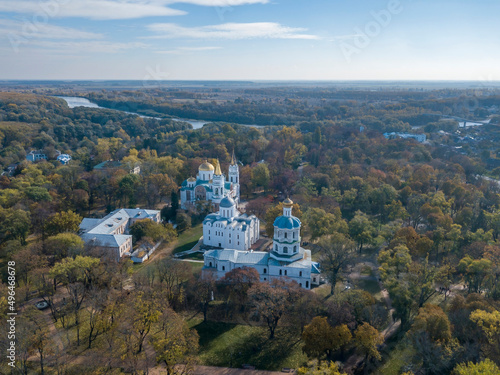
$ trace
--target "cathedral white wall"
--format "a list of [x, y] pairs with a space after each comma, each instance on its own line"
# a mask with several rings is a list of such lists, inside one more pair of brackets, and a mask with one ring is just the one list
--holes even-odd
[[205, 224], [203, 227], [203, 241], [204, 245], [216, 247], [220, 247], [228, 249], [245, 250], [249, 249], [251, 245], [244, 232], [236, 230], [222, 226], [218, 227]]
[[[310, 270], [291, 268], [272, 266], [258, 264], [258, 265], [238, 263], [234, 263], [226, 260], [221, 261], [211, 257], [205, 257], [204, 261], [204, 265], [206, 268], [214, 271], [214, 276], [218, 279], [223, 278], [227, 272], [229, 272], [236, 268], [249, 267], [254, 268], [259, 273], [261, 282], [268, 281], [268, 282], [274, 279], [280, 279], [286, 277], [297, 282], [303, 289], [311, 289], [312, 281]], [[282, 275], [279, 275], [279, 269], [282, 268]], [[287, 275], [283, 274], [286, 268]], [[319, 276], [316, 277], [319, 283]]]

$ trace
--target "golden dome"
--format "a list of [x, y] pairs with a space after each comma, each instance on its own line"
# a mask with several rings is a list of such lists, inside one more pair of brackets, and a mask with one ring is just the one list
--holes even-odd
[[293, 201], [289, 198], [288, 198], [283, 202], [283, 206], [286, 207], [292, 207], [293, 203]]
[[189, 182], [196, 182], [196, 179], [192, 177], [191, 177], [186, 180]]
[[205, 162], [199, 166], [199, 171], [214, 171], [214, 166], [212, 164], [205, 160]]

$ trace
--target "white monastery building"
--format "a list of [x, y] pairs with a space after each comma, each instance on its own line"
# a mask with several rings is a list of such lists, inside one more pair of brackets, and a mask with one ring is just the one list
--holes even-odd
[[230, 246], [220, 250], [205, 251], [203, 273], [211, 272], [217, 279], [222, 278], [226, 273], [236, 268], [247, 267], [255, 268], [259, 273], [261, 281], [269, 281], [274, 278], [287, 277], [296, 281], [302, 288], [309, 289], [314, 285], [320, 285], [320, 273], [319, 264], [311, 260], [311, 251], [300, 247], [301, 240], [300, 233], [301, 224], [300, 220], [292, 215], [292, 207], [293, 203], [290, 199], [286, 199], [283, 204], [283, 215], [276, 218], [274, 222], [274, 231], [273, 248], [271, 252], [249, 251], [240, 250]]
[[181, 186], [180, 192], [181, 208], [186, 209], [193, 205], [196, 201], [203, 200], [212, 202], [216, 208], [224, 197], [230, 197], [238, 204], [240, 197], [239, 169], [233, 152], [231, 163], [229, 167], [227, 180], [225, 175], [221, 171], [220, 164], [217, 160], [216, 167], [206, 161], [200, 165], [196, 178], [191, 177], [184, 181]]
[[137, 209], [117, 209], [101, 219], [88, 218], [84, 218], [80, 225], [80, 235], [86, 245], [92, 245], [104, 250], [117, 260], [126, 255], [130, 255], [132, 248], [132, 236], [128, 234], [129, 227], [139, 220], [148, 219], [152, 220], [158, 223], [160, 222], [160, 211], [155, 210]]
[[258, 218], [254, 215], [241, 214], [236, 207], [236, 203], [231, 197], [225, 197], [220, 201], [218, 213], [209, 214], [203, 221], [203, 241], [204, 245], [223, 248], [227, 248], [239, 250], [247, 250], [259, 239], [260, 223]]

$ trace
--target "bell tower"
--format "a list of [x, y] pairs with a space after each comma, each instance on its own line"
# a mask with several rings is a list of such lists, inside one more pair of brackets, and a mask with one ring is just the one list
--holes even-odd
[[222, 173], [221, 170], [219, 160], [217, 160], [215, 171], [212, 178], [213, 200], [218, 203], [225, 195], [224, 187], [225, 177]]
[[235, 156], [234, 151], [233, 149], [232, 159], [229, 167], [228, 180], [231, 184], [232, 185], [235, 192], [235, 200], [239, 203], [240, 193], [239, 173], [239, 169]]

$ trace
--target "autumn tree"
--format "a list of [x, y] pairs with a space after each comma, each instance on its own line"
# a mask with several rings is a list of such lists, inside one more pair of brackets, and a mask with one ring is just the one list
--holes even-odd
[[157, 223], [152, 220], [148, 219], [143, 219], [137, 221], [130, 226], [129, 230], [130, 234], [134, 237], [134, 241], [139, 241], [144, 238], [149, 238], [155, 243], [161, 240], [169, 242], [175, 238], [177, 234], [171, 224], [164, 225], [160, 223]]
[[453, 371], [453, 375], [500, 375], [500, 369], [494, 362], [487, 358], [486, 359], [478, 363], [471, 362], [460, 364], [455, 367]]
[[298, 369], [297, 374], [300, 375], [346, 375], [346, 373], [340, 372], [336, 363], [332, 362], [322, 362], [310, 368], [302, 367]]
[[59, 233], [54, 236], [48, 237], [45, 242], [45, 253], [49, 255], [53, 255], [55, 260], [59, 260], [68, 256], [73, 256], [79, 254], [83, 251], [84, 243], [82, 239], [78, 235], [71, 233], [65, 232], [67, 233]]
[[490, 260], [482, 258], [483, 259], [473, 259], [468, 255], [462, 259], [457, 266], [457, 270], [462, 274], [465, 281], [467, 283], [469, 292], [474, 292], [479, 293], [482, 289], [486, 279], [491, 273], [492, 267], [492, 263]]
[[361, 211], [357, 211], [354, 217], [348, 224], [348, 232], [351, 238], [357, 242], [358, 249], [361, 253], [363, 246], [372, 244], [375, 234], [375, 229], [371, 221], [367, 215]]
[[77, 345], [80, 346], [80, 312], [83, 303], [88, 294], [88, 292], [94, 281], [94, 272], [96, 268], [100, 263], [99, 259], [90, 257], [78, 256], [75, 259], [71, 258], [65, 258], [60, 262], [55, 264], [48, 274], [56, 281], [65, 285], [71, 300], [74, 318], [77, 331]]
[[154, 337], [152, 341], [156, 354], [156, 358], [157, 362], [165, 364], [167, 375], [181, 375], [187, 373], [184, 371], [189, 371], [194, 359], [193, 355], [197, 352], [199, 337], [196, 330], [190, 329], [184, 320], [172, 310], [168, 308], [163, 311], [164, 318], [162, 326], [162, 331]]
[[482, 331], [484, 335], [482, 345], [484, 352], [486, 352], [489, 358], [491, 358], [497, 362], [500, 361], [500, 312], [496, 310], [491, 312], [479, 309], [477, 309], [470, 314], [470, 320], [476, 324]]
[[353, 260], [355, 248], [354, 242], [342, 234], [338, 233], [335, 233], [331, 235], [322, 237], [318, 243], [320, 250], [320, 263], [322, 268], [322, 272], [331, 284], [330, 294], [334, 295], [336, 282], [339, 281], [341, 277], [341, 273]]
[[252, 286], [260, 281], [260, 276], [256, 269], [251, 267], [243, 267], [239, 268], [236, 268], [226, 273], [219, 283], [227, 288], [229, 292], [228, 295], [228, 301], [232, 301], [242, 307], [244, 306], [248, 297], [248, 291]]
[[422, 364], [421, 366], [426, 374], [439, 374], [448, 372], [453, 366], [455, 360], [454, 358], [459, 349], [458, 343], [452, 339], [450, 322], [445, 312], [439, 306], [428, 304], [419, 309], [419, 313], [415, 320], [411, 329], [411, 336], [413, 340], [413, 345], [416, 351], [415, 356], [416, 360]]
[[79, 229], [79, 226], [82, 220], [81, 216], [71, 211], [63, 211], [54, 214], [49, 217], [45, 225], [45, 231], [48, 236], [52, 236], [56, 235], [60, 233], [68, 232], [77, 233]]
[[260, 186], [265, 190], [263, 191], [267, 190], [270, 180], [270, 172], [268, 166], [264, 163], [260, 163], [252, 169], [251, 175], [252, 177], [252, 183], [258, 186]]
[[327, 359], [331, 359], [333, 353], [348, 344], [352, 338], [351, 332], [346, 325], [341, 325], [333, 327], [328, 323], [326, 317], [315, 317], [310, 324], [306, 326], [302, 335], [302, 339], [304, 343], [303, 351], [310, 357], [320, 360], [325, 354]]
[[189, 279], [192, 273], [189, 263], [184, 262], [170, 258], [163, 258], [155, 263], [156, 271], [163, 290], [170, 304], [172, 304], [177, 300], [182, 300], [182, 283]]
[[340, 208], [337, 207], [333, 213], [328, 213], [324, 210], [320, 208], [309, 208], [305, 213], [303, 218], [305, 223], [305, 229], [310, 235], [313, 241], [323, 236], [337, 232], [346, 234], [348, 229], [347, 224], [342, 218]]
[[377, 329], [376, 329], [367, 323], [364, 323], [358, 327], [354, 333], [354, 342], [359, 352], [365, 356], [365, 361], [369, 361], [373, 358], [378, 360], [382, 359], [377, 346], [383, 343], [383, 338]]
[[297, 291], [299, 287], [296, 282], [282, 279], [274, 279], [269, 283], [265, 282], [255, 284], [250, 288], [248, 292], [250, 304], [254, 308], [255, 314], [266, 322], [269, 332], [269, 338], [274, 339], [276, 329], [280, 320], [293, 304], [297, 297]]

